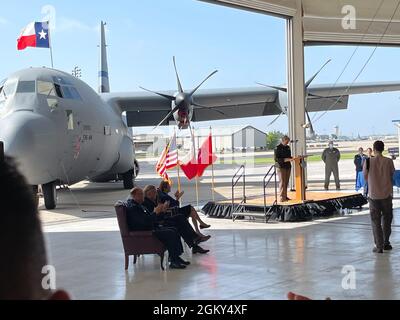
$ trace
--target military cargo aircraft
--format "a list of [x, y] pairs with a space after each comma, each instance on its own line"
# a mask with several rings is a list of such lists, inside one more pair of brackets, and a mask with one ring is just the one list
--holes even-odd
[[[249, 88], [198, 90], [200, 86], [188, 92], [184, 92], [178, 76], [178, 91], [159, 92], [155, 95], [145, 92], [110, 93], [104, 25], [102, 21], [101, 26], [101, 69], [99, 74], [100, 84], [98, 93], [81, 80], [65, 72], [46, 68], [31, 68], [16, 72], [0, 83], [0, 141], [4, 142], [5, 154], [15, 158], [28, 181], [35, 189], [42, 184], [46, 209], [56, 209], [57, 201], [56, 186], [61, 185], [70, 185], [86, 179], [97, 182], [102, 181], [123, 180], [125, 189], [131, 188], [138, 169], [130, 127], [159, 125], [162, 118], [165, 125], [174, 120], [180, 128], [185, 128], [190, 121], [206, 121], [232, 118], [255, 117], [281, 114], [287, 107], [287, 93], [277, 88]], [[355, 94], [394, 91], [400, 90], [400, 81], [389, 83], [377, 83], [357, 84], [348, 89], [348, 85], [329, 85], [309, 86], [307, 90], [309, 97], [307, 105], [307, 112], [347, 109], [349, 96]], [[340, 98], [340, 102], [332, 107], [332, 98]]]

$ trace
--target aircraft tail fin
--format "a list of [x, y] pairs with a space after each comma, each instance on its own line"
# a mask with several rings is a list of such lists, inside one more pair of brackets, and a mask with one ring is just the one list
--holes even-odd
[[105, 27], [106, 23], [102, 21], [101, 22], [101, 28], [100, 33], [101, 31], [100, 53], [100, 60], [99, 81], [99, 93], [106, 93], [110, 92], [109, 76], [108, 69], [107, 51], [107, 47], [105, 33]]

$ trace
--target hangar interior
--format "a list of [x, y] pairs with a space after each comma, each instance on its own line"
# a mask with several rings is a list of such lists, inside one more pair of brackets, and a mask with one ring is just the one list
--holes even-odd
[[[76, 299], [286, 299], [287, 292], [294, 291], [316, 299], [400, 299], [400, 267], [398, 263], [400, 252], [396, 250], [378, 257], [371, 252], [371, 230], [368, 210], [338, 217], [332, 219], [291, 224], [258, 224], [246, 221], [233, 221], [204, 218], [212, 227], [210, 231], [212, 238], [207, 244], [212, 253], [202, 256], [193, 256], [186, 246], [184, 255], [192, 260], [191, 270], [182, 271], [160, 271], [158, 256], [142, 256], [129, 270], [124, 270], [124, 259], [117, 221], [110, 205], [117, 197], [123, 198], [127, 195], [110, 187], [109, 193], [100, 195], [94, 190], [75, 191], [75, 195], [82, 204], [95, 210], [107, 210], [103, 218], [90, 219], [90, 215], [82, 216], [81, 210], [76, 210], [76, 216], [83, 221], [71, 221], [65, 224], [50, 223], [45, 226], [51, 257], [59, 275], [58, 286], [68, 289]], [[394, 0], [385, 1], [378, 11], [379, 1], [371, 0], [322, 1], [308, 0], [229, 0], [211, 1], [207, 2], [275, 16], [287, 20], [287, 49], [289, 112], [289, 133], [292, 139], [298, 141], [293, 150], [296, 155], [306, 154], [304, 67], [304, 46], [322, 44], [377, 45], [400, 45], [400, 12], [392, 12], [398, 2]], [[352, 5], [358, 14], [356, 29], [344, 29], [342, 23], [342, 8], [347, 5]], [[395, 247], [400, 243], [398, 214], [400, 206], [400, 198], [395, 194], [394, 204], [395, 212], [392, 241]], [[230, 191], [230, 177], [221, 170], [217, 175], [223, 182], [218, 192]], [[356, 285], [343, 282], [349, 269], [355, 271]], [[248, 186], [258, 183], [260, 179], [252, 170], [249, 174]], [[208, 175], [203, 181], [203, 189], [209, 189], [210, 179]], [[62, 220], [68, 209], [61, 207], [59, 217]], [[153, 183], [152, 179], [145, 175], [142, 183]], [[88, 192], [92, 193], [90, 201], [84, 199]], [[242, 140], [246, 134], [237, 135], [238, 141]], [[75, 200], [68, 195], [66, 204]], [[236, 148], [235, 132], [231, 133]]]

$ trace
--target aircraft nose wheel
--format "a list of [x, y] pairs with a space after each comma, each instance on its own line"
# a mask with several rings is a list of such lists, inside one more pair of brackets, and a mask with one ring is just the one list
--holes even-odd
[[57, 198], [56, 187], [56, 183], [54, 182], [50, 182], [52, 183], [49, 183], [42, 185], [44, 200], [46, 209], [48, 210], [52, 210], [56, 208], [57, 204]]

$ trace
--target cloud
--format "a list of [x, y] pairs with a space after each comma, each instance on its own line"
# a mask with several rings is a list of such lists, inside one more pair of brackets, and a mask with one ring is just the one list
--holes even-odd
[[[100, 33], [100, 20], [99, 23], [93, 26], [91, 26], [85, 23], [78, 20], [62, 17], [57, 19], [55, 27], [55, 32], [77, 32], [75, 31], [84, 32], [92, 32], [98, 34]], [[110, 32], [107, 26], [105, 28], [106, 34], [109, 34]]]
[[96, 29], [80, 21], [72, 19], [66, 18], [58, 18], [56, 22], [56, 32], [80, 31], [84, 31], [88, 32], [92, 31], [96, 31]]

